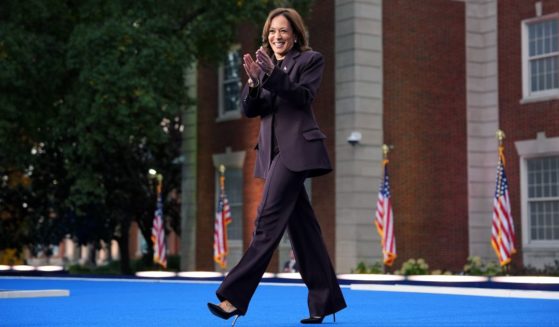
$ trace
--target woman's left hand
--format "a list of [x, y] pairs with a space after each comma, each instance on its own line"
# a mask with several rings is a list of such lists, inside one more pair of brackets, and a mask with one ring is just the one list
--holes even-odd
[[265, 73], [269, 75], [273, 72], [274, 68], [274, 64], [272, 60], [269, 56], [263, 49], [261, 46], [256, 52], [256, 62], [259, 66]]

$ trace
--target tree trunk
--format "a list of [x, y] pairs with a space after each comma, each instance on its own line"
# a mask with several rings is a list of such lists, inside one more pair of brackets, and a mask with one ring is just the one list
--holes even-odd
[[130, 223], [128, 221], [121, 223], [121, 235], [118, 239], [119, 248], [120, 256], [120, 262], [121, 274], [126, 275], [132, 275], [132, 271], [130, 265], [129, 242], [129, 235]]
[[88, 251], [88, 256], [86, 266], [87, 266], [91, 268], [95, 268], [96, 266], [96, 249], [94, 244], [92, 243], [88, 243], [87, 247]]

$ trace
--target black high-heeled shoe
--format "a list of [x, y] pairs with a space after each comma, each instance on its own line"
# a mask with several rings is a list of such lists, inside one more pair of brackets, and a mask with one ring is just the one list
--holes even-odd
[[211, 313], [218, 317], [222, 319], [227, 320], [233, 316], [235, 316], [235, 318], [233, 321], [232, 326], [234, 326], [239, 316], [243, 315], [238, 308], [230, 312], [228, 312], [224, 310], [218, 305], [211, 303], [207, 303], [208, 307]]
[[[311, 316], [311, 317], [303, 319], [300, 322], [303, 324], [321, 324], [325, 316]], [[333, 322], [336, 322], [335, 313], [333, 315]]]

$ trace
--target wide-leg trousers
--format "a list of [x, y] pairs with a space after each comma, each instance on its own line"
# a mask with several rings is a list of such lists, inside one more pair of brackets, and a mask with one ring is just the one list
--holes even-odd
[[309, 313], [313, 316], [321, 316], [334, 313], [347, 307], [325, 246], [319, 225], [304, 187], [304, 181], [309, 173], [305, 172], [294, 172], [287, 169], [281, 161], [281, 153], [274, 157], [267, 174], [262, 198], [258, 211], [254, 235], [248, 248], [239, 262], [227, 275], [216, 293], [221, 301], [228, 300], [244, 314], [248, 309], [249, 303], [270, 261], [274, 251], [277, 247], [287, 227], [295, 256], [298, 263], [302, 278], [308, 289], [308, 301]]

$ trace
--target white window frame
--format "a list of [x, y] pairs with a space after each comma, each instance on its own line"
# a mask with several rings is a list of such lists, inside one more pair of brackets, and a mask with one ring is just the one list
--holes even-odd
[[[225, 112], [224, 95], [224, 77], [225, 71], [223, 62], [221, 63], [218, 69], [218, 116], [215, 122], [220, 122], [238, 119], [242, 117], [241, 113], [240, 100], [238, 104], [237, 110]], [[240, 51], [241, 49], [240, 44], [236, 44], [231, 47], [229, 52]], [[241, 71], [242, 67], [238, 67], [240, 75], [242, 75]], [[240, 93], [239, 96], [240, 99]]]
[[[226, 168], [232, 168], [243, 169], [246, 151], [242, 151], [232, 152], [231, 147], [227, 147], [224, 153], [220, 153], [212, 155], [213, 164], [216, 172], [218, 172], [220, 165], [224, 165]], [[231, 269], [241, 258], [243, 252], [243, 239], [230, 239], [228, 242], [229, 248], [228, 265], [227, 270]], [[239, 221], [244, 225], [245, 222], [244, 217], [233, 217], [233, 219]], [[213, 264], [217, 272], [221, 269], [217, 264]], [[215, 200], [213, 201], [217, 201], [217, 191]], [[243, 176], [243, 185], [244, 183], [244, 174]], [[212, 218], [215, 219], [215, 218], [212, 214]], [[243, 225], [242, 229], [244, 229]]]
[[544, 132], [539, 132], [536, 139], [520, 141], [515, 142], [520, 162], [520, 180], [521, 202], [522, 245], [525, 252], [543, 252], [554, 251], [559, 253], [559, 240], [531, 240], [530, 232], [529, 217], [528, 186], [528, 168], [527, 161], [530, 159], [559, 155], [559, 137], [547, 138]]
[[[553, 14], [527, 19], [522, 21], [521, 26], [522, 44], [521, 42], [522, 54], [522, 77], [523, 97], [520, 103], [527, 103], [559, 99], [559, 88], [552, 89], [541, 91], [531, 92], [530, 58], [529, 53], [529, 37], [528, 26], [531, 24], [548, 20], [559, 20], [559, 13], [553, 13]], [[559, 50], [557, 53], [544, 55], [546, 57], [559, 56]]]

